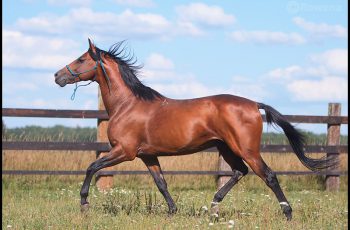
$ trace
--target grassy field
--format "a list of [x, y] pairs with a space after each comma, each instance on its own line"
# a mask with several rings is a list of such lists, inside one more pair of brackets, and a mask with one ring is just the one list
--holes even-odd
[[[293, 209], [293, 218], [292, 222], [287, 222], [272, 191], [255, 175], [245, 177], [237, 184], [225, 198], [220, 207], [220, 214], [218, 218], [211, 217], [207, 210], [216, 191], [216, 178], [212, 176], [165, 176], [171, 193], [178, 207], [178, 213], [171, 217], [167, 216], [167, 205], [148, 174], [135, 176], [114, 176], [114, 189], [106, 193], [98, 192], [95, 186], [91, 187], [89, 199], [91, 208], [87, 214], [80, 214], [79, 193], [84, 176], [2, 176], [2, 211], [2, 229], [224, 229], [228, 228], [245, 229], [347, 229], [348, 223], [348, 176], [341, 176], [341, 188], [339, 192], [333, 193], [324, 191], [324, 176], [278, 176], [281, 186]], [[95, 158], [95, 152], [21, 151], [2, 151], [2, 169], [43, 170], [85, 170]], [[159, 159], [163, 170], [217, 170], [217, 154], [209, 153], [199, 153], [191, 155], [176, 157], [164, 157]], [[263, 154], [263, 158], [274, 171], [292, 170], [307, 170], [293, 154]], [[136, 160], [132, 162], [126, 162], [112, 168], [118, 170], [147, 170], [141, 161]], [[341, 170], [349, 170], [347, 165], [348, 159], [347, 154], [341, 154]], [[320, 155], [313, 153], [313, 158]]]
[[134, 181], [123, 183], [119, 180], [115, 180], [115, 188], [108, 192], [98, 192], [95, 186], [91, 187], [89, 199], [91, 207], [87, 214], [80, 214], [79, 199], [79, 192], [81, 183], [61, 182], [51, 178], [35, 183], [28, 182], [28, 180], [3, 176], [2, 186], [3, 190], [2, 195], [2, 229], [224, 229], [233, 227], [235, 229], [347, 229], [348, 223], [348, 190], [343, 185], [340, 192], [334, 193], [327, 192], [316, 189], [289, 189], [286, 180], [280, 180], [293, 209], [293, 219], [290, 223], [286, 221], [272, 192], [260, 181], [256, 180], [254, 188], [248, 182], [254, 178], [243, 180], [229, 193], [221, 204], [219, 218], [211, 217], [207, 210], [215, 192], [215, 187], [187, 184], [170, 186], [170, 191], [178, 207], [178, 212], [170, 218], [167, 214], [167, 206], [160, 194], [152, 183], [141, 183]]

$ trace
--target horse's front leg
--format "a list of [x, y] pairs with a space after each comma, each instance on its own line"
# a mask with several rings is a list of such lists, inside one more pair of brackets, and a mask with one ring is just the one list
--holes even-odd
[[168, 191], [167, 186], [167, 184], [165, 180], [158, 160], [156, 156], [146, 156], [148, 157], [143, 157], [141, 158], [143, 162], [144, 162], [152, 176], [160, 192], [161, 192], [165, 199], [168, 205], [169, 209], [168, 213], [171, 214], [175, 213], [177, 210], [176, 206], [171, 196]]
[[98, 170], [118, 164], [125, 161], [132, 160], [135, 158], [130, 155], [126, 154], [122, 149], [121, 146], [116, 146], [112, 148], [108, 154], [92, 163], [88, 168], [86, 174], [83, 185], [82, 186], [80, 194], [81, 198], [81, 210], [82, 212], [87, 211], [89, 207], [89, 203], [87, 201], [88, 194], [91, 181], [93, 176]]

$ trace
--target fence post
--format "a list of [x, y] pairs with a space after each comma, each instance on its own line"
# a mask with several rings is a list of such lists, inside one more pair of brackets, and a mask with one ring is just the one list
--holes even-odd
[[[328, 124], [327, 133], [327, 145], [330, 146], [339, 145], [340, 143], [340, 124]], [[329, 191], [337, 191], [339, 190], [340, 180], [339, 175], [326, 175], [326, 190]], [[329, 103], [328, 106], [328, 116], [340, 116], [341, 114], [341, 104], [339, 103]], [[337, 158], [339, 158], [339, 152], [329, 152], [331, 153], [327, 153], [327, 157], [330, 156]], [[329, 171], [339, 171], [339, 167], [334, 167]]]
[[[111, 175], [97, 175], [96, 178], [96, 185], [98, 189], [98, 190], [103, 191], [112, 188], [113, 184], [113, 176]], [[105, 120], [98, 119], [97, 124], [97, 142], [108, 142], [107, 130], [108, 126], [108, 122], [109, 121]], [[105, 107], [102, 98], [101, 93], [99, 88], [98, 93], [98, 109], [101, 110], [105, 111]], [[96, 158], [100, 158], [106, 155], [109, 152], [104, 152], [96, 151]], [[102, 169], [104, 171], [112, 170], [112, 167], [110, 167]]]
[[[231, 167], [228, 164], [223, 158], [221, 154], [219, 153], [218, 167], [218, 171], [232, 171]], [[218, 176], [217, 185], [217, 190], [220, 190], [228, 181], [231, 177], [232, 176], [228, 176], [220, 175]]]

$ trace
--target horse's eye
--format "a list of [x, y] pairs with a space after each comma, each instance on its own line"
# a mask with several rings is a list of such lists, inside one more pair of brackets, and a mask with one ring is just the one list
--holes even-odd
[[78, 58], [78, 62], [81, 63], [85, 62], [84, 61], [84, 59], [80, 58]]

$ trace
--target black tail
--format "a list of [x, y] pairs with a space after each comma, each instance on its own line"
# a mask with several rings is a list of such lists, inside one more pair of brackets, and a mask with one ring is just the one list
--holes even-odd
[[293, 150], [299, 159], [305, 166], [311, 170], [316, 171], [332, 167], [338, 164], [338, 161], [334, 158], [325, 157], [318, 159], [313, 159], [306, 156], [303, 148], [305, 144], [305, 137], [298, 131], [285, 119], [283, 115], [270, 106], [266, 105], [262, 103], [257, 103], [259, 109], [264, 109], [266, 116], [266, 120], [268, 124], [276, 124], [282, 128], [285, 133]]

